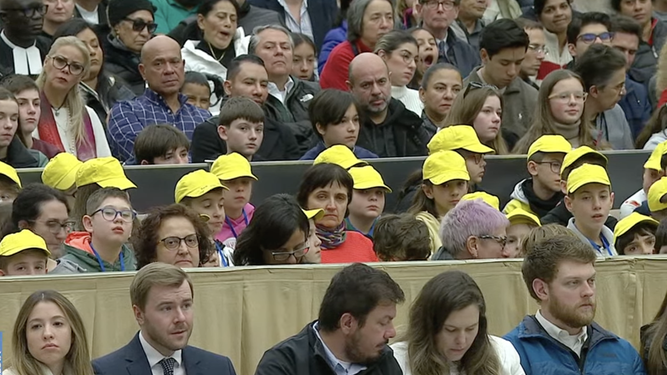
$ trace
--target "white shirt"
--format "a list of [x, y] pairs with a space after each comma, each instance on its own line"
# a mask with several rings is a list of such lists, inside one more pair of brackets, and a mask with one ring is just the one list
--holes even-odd
[[[143, 332], [140, 332], [139, 336], [140, 342], [145, 353], [151, 369], [152, 375], [165, 375], [161, 364], [159, 363], [166, 357], [160, 353], [146, 341], [143, 335]], [[182, 358], [182, 351], [177, 349], [170, 357], [176, 360], [176, 363], [174, 367], [174, 375], [186, 375], [185, 369], [183, 365]]]
[[99, 20], [98, 7], [97, 5], [93, 11], [89, 11], [82, 7], [77, 4], [75, 4], [75, 5], [81, 16], [84, 20], [90, 23], [95, 25], [99, 24]]
[[556, 340], [572, 350], [579, 356], [581, 355], [581, 350], [588, 337], [587, 334], [587, 327], [583, 327], [580, 333], [575, 335], [570, 335], [569, 332], [558, 327], [546, 319], [539, 310], [535, 315], [536, 319], [549, 335]]
[[620, 207], [620, 219], [623, 219], [631, 214], [634, 210], [642, 205], [647, 200], [647, 196], [644, 190], [642, 188], [630, 197], [625, 200]]
[[406, 108], [419, 116], [421, 116], [423, 108], [423, 103], [420, 99], [418, 91], [413, 89], [407, 88], [407, 86], [392, 86], [391, 91], [392, 97], [398, 100], [405, 105]]
[[291, 77], [288, 77], [288, 80], [285, 85], [285, 90], [280, 91], [275, 83], [271, 82], [268, 83], [268, 90], [269, 94], [276, 98], [284, 105], [286, 97], [289, 92], [294, 86], [294, 82]]
[[31, 46], [27, 48], [17, 46], [10, 41], [5, 35], [4, 30], [0, 34], [0, 36], [6, 45], [12, 49], [14, 64], [14, 73], [24, 75], [38, 75], [41, 73], [43, 64], [40, 52], [35, 43]]
[[309, 36], [313, 41], [314, 39], [312, 25], [309, 15], [307, 11], [308, 5], [308, 0], [303, 0], [299, 16], [301, 22], [297, 22], [286, 3], [285, 0], [278, 0], [278, 3], [284, 8], [285, 12], [285, 21], [287, 28], [291, 31], [295, 33], [300, 33]]
[[329, 363], [332, 367], [337, 375], [354, 375], [364, 370], [368, 367], [361, 365], [342, 361], [336, 358], [326, 344], [322, 339], [319, 333], [318, 326], [318, 322], [316, 322], [312, 328], [315, 332], [319, 340], [323, 345], [326, 356]]

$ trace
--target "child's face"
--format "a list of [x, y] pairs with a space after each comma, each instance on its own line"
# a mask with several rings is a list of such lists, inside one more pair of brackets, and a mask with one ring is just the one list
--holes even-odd
[[0, 271], [0, 276], [16, 276], [39, 275], [43, 275], [47, 273], [46, 263], [48, 258], [44, 251], [37, 249], [28, 249], [20, 252], [14, 255], [9, 257], [6, 269]]
[[521, 250], [521, 245], [524, 239], [530, 232], [534, 226], [527, 224], [521, 223], [519, 224], [514, 224], [509, 226], [507, 230], [507, 242], [505, 247], [505, 251], [509, 253], [509, 258], [515, 258], [520, 257]]
[[378, 218], [383, 212], [385, 204], [385, 190], [381, 188], [370, 188], [372, 189], [358, 190], [353, 190], [353, 197], [348, 207], [350, 215], [363, 218], [374, 219]]
[[185, 147], [182, 146], [175, 149], [168, 151], [164, 156], [154, 157], [153, 164], [189, 164], [188, 152], [189, 150]]
[[22, 133], [26, 134], [31, 133], [34, 131], [38, 124], [41, 113], [39, 91], [32, 89], [28, 89], [23, 91], [22, 91], [15, 95], [19, 105], [19, 124]]
[[[249, 201], [252, 193], [253, 179], [246, 176], [231, 180], [223, 181], [223, 185], [227, 186], [230, 190], [224, 190], [223, 194], [224, 198], [225, 208], [228, 214], [233, 212], [236, 213], [240, 213], [243, 208]], [[239, 217], [231, 217], [235, 219]]]
[[312, 218], [309, 221], [310, 228], [309, 229], [309, 235], [308, 239], [310, 248], [308, 252], [304, 256], [303, 263], [313, 264], [317, 264], [321, 263], [321, 241], [317, 235], [316, 230], [315, 222]]
[[642, 185], [644, 192], [648, 194], [648, 192], [653, 183], [654, 183], [659, 179], [661, 178], [663, 174], [659, 171], [652, 169], [645, 168], [642, 177]]
[[250, 157], [254, 155], [262, 144], [264, 133], [264, 123], [254, 123], [241, 118], [239, 118], [231, 122], [230, 126], [218, 126], [219, 137], [226, 142], [228, 152], [237, 152], [246, 157]]
[[581, 226], [596, 230], [600, 230], [605, 223], [613, 204], [614, 195], [610, 190], [609, 186], [596, 183], [591, 183], [583, 186], [565, 199], [567, 209], [573, 214], [577, 226]]
[[457, 205], [463, 195], [465, 195], [468, 191], [468, 183], [464, 180], [452, 180], [440, 185], [435, 185], [431, 186], [424, 184], [422, 187], [427, 197], [435, 201], [436, 208], [440, 216], [443, 216]]
[[347, 109], [340, 123], [336, 124], [329, 124], [325, 127], [320, 126], [320, 124], [317, 125], [318, 131], [322, 136], [324, 143], [328, 146], [340, 144], [345, 145], [352, 149], [355, 147], [360, 129], [359, 116], [356, 107], [353, 103]]
[[19, 108], [17, 102], [13, 100], [0, 100], [0, 147], [7, 148], [11, 142], [18, 128], [19, 114]]
[[1, 183], [0, 184], [0, 203], [9, 203], [13, 202], [16, 198], [17, 196], [17, 192], [15, 187], [11, 187], [9, 183], [3, 183], [5, 182]]
[[209, 87], [200, 84], [192, 83], [187, 83], [182, 86], [181, 93], [187, 97], [187, 103], [188, 103], [204, 110], [208, 110], [210, 106], [210, 97], [211, 95]]
[[649, 255], [653, 253], [655, 244], [655, 236], [652, 234], [641, 233], [643, 234], [635, 233], [633, 241], [624, 247], [623, 252], [626, 255]]
[[421, 29], [413, 31], [412, 36], [417, 40], [418, 46], [418, 52], [417, 69], [422, 76], [428, 68], [438, 59], [438, 50], [435, 38], [433, 36], [430, 32]]
[[194, 211], [201, 215], [206, 215], [208, 218], [207, 224], [213, 235], [219, 233], [223, 226], [225, 217], [223, 189], [218, 188], [196, 198], [192, 198], [190, 206]]
[[219, 255], [217, 251], [216, 251], [200, 266], [203, 267], [211, 267], [213, 268], [220, 267], [220, 260]]
[[486, 162], [484, 158], [484, 154], [478, 154], [463, 150], [459, 153], [464, 157], [466, 163], [466, 167], [470, 177], [470, 183], [474, 184], [478, 184], [482, 182], [483, 177], [485, 173]]
[[541, 162], [532, 162], [535, 164], [528, 167], [534, 179], [538, 181], [541, 185], [555, 193], [561, 191], [560, 169], [565, 155], [557, 153], [546, 154]]
[[293, 55], [293, 59], [292, 74], [302, 80], [312, 80], [315, 66], [315, 52], [310, 44], [304, 42], [294, 48]]
[[86, 230], [92, 234], [92, 236], [104, 243], [115, 246], [120, 246], [128, 241], [131, 233], [133, 224], [132, 209], [129, 203], [125, 199], [111, 197], [104, 200], [96, 212], [92, 215], [85, 215], [83, 219], [83, 223]]

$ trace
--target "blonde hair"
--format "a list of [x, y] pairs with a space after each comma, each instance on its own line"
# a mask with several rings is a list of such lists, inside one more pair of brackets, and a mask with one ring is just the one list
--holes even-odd
[[[84, 111], [86, 111], [84, 100], [80, 92], [78, 83], [69, 90], [62, 105], [67, 108], [69, 113], [71, 130], [74, 132], [76, 143], [90, 145], [84, 126]], [[83, 58], [84, 71], [79, 75], [79, 81], [88, 74], [90, 67], [90, 57], [88, 49], [82, 41], [74, 36], [61, 37], [55, 40], [43, 64], [47, 65], [59, 49], [66, 46], [72, 46], [79, 50]], [[36, 83], [42, 92], [45, 84], [48, 79], [46, 71], [44, 68], [36, 80]]]
[[661, 50], [657, 65], [656, 84], [656, 94], [659, 99], [663, 91], [667, 89], [667, 50]]
[[28, 320], [30, 315], [37, 304], [45, 302], [52, 302], [60, 309], [71, 328], [71, 346], [65, 357], [65, 368], [70, 369], [73, 375], [93, 375], [93, 371], [84, 324], [78, 312], [74, 306], [68, 299], [58, 292], [53, 290], [44, 290], [35, 292], [28, 297], [19, 311], [12, 335], [12, 357], [11, 366], [15, 373], [22, 375], [28, 375], [41, 374], [40, 362], [30, 354], [26, 337]]
[[[503, 98], [498, 90], [490, 86], [485, 86], [480, 88], [472, 87], [468, 87], [464, 92], [457, 95], [447, 116], [444, 123], [445, 127], [455, 125], [467, 125], [472, 126], [476, 118], [483, 107], [485, 102], [488, 97], [495, 96], [499, 98], [501, 104], [501, 108], [504, 108]], [[502, 131], [499, 131], [496, 137], [487, 145], [495, 150], [495, 155], [500, 155], [509, 154], [509, 149], [502, 135]]]

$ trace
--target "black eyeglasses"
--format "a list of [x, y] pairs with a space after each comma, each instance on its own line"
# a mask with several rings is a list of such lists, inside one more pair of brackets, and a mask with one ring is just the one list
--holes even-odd
[[557, 161], [543, 161], [541, 162], [534, 162], [537, 164], [549, 164], [550, 168], [550, 170], [554, 173], [559, 174], [561, 169], [562, 163]]
[[133, 31], [138, 32], [139, 32], [143, 31], [145, 27], [146, 28], [150, 34], [154, 33], [158, 26], [157, 23], [152, 22], [148, 22], [142, 19], [137, 19], [125, 18], [124, 20], [132, 23], [132, 27]]
[[581, 41], [584, 43], [589, 44], [594, 42], [598, 38], [603, 42], [608, 42], [612, 40], [614, 35], [614, 33], [610, 32], [604, 32], [599, 34], [589, 33], [583, 34], [577, 37], [577, 40]]
[[7, 11], [22, 12], [25, 17], [29, 18], [33, 18], [37, 15], [43, 16], [46, 12], [49, 6], [42, 4], [39, 5], [37, 5], [25, 8], [6, 8], [0, 13], [6, 13]]
[[120, 210], [116, 210], [115, 208], [107, 206], [99, 209], [93, 212], [90, 216], [92, 216], [100, 212], [102, 216], [106, 221], [113, 222], [119, 215], [123, 221], [128, 222], [133, 221], [136, 216], [136, 212], [132, 210], [128, 209]]
[[287, 261], [293, 255], [297, 260], [304, 256], [309, 250], [309, 245], [307, 245], [300, 249], [295, 250], [291, 252], [271, 251], [272, 256], [275, 261], [282, 262]]
[[77, 76], [82, 74], [84, 70], [84, 66], [82, 64], [75, 62], [69, 62], [66, 57], [61, 56], [57, 55], [51, 57], [52, 63], [55, 68], [59, 70], [66, 68], [68, 68], [70, 74]]
[[491, 240], [495, 241], [503, 247], [505, 247], [505, 246], [507, 242], [507, 237], [505, 236], [485, 235], [478, 236], [478, 238], [485, 240]]
[[477, 89], [486, 88], [490, 88], [495, 90], [499, 90], [496, 86], [472, 81], [467, 85], [465, 90], [463, 94], [464, 99], [470, 91]]
[[196, 234], [191, 234], [184, 237], [170, 236], [159, 240], [159, 242], [162, 242], [166, 249], [173, 251], [173, 250], [177, 250], [180, 246], [183, 241], [188, 248], [196, 248], [199, 244], [199, 240]]

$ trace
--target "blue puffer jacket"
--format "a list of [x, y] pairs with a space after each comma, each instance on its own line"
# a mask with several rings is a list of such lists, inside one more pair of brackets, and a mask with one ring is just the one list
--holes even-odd
[[318, 74], [321, 75], [324, 67], [331, 52], [337, 45], [341, 43], [347, 39], [347, 33], [348, 25], [345, 19], [340, 26], [332, 29], [328, 31], [325, 37], [322, 45], [321, 50], [318, 56]]
[[644, 127], [651, 116], [652, 108], [649, 100], [647, 91], [645, 86], [633, 80], [626, 76], [626, 80], [625, 85], [626, 89], [626, 93], [621, 99], [618, 104], [622, 108], [632, 132], [633, 141], [637, 137]]
[[538, 322], [534, 316], [526, 316], [520, 325], [503, 337], [512, 343], [519, 354], [521, 359], [521, 363], [526, 375], [646, 375], [642, 360], [630, 343], [614, 334], [605, 330], [596, 323], [591, 324], [588, 328], [588, 338], [582, 349], [581, 359], [571, 350], [550, 336]]

